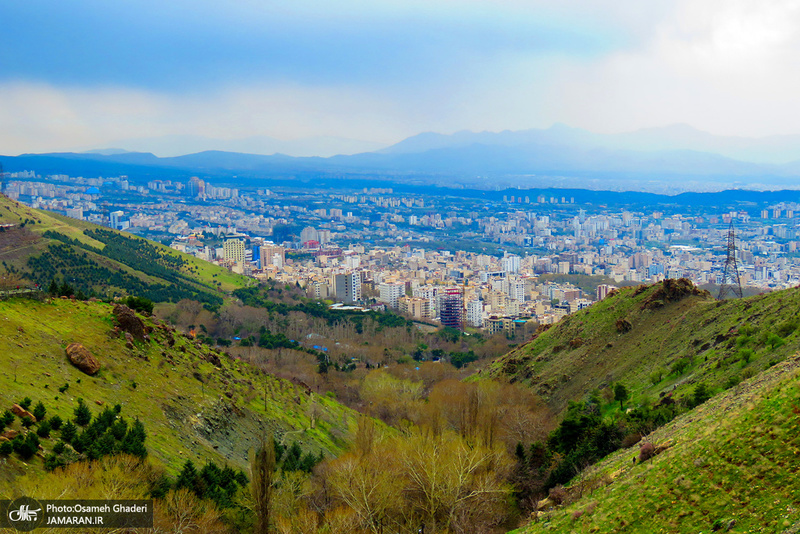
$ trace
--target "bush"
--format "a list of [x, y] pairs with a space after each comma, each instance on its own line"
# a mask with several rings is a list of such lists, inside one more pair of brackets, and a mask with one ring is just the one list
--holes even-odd
[[33, 401], [29, 397], [26, 397], [18, 404], [27, 411]]
[[752, 349], [741, 349], [738, 353], [739, 359], [743, 366], [747, 365], [751, 360], [755, 354]]
[[645, 442], [640, 446], [640, 450], [638, 458], [638, 461], [641, 462], [645, 461], [653, 457], [655, 453], [655, 449], [654, 445], [650, 442]]
[[563, 504], [567, 497], [567, 493], [563, 485], [559, 484], [554, 487], [550, 489], [548, 495], [550, 499], [554, 504], [559, 505]]
[[776, 328], [776, 332], [779, 336], [783, 338], [787, 337], [796, 331], [798, 326], [798, 319], [791, 319], [779, 324]]
[[144, 315], [152, 315], [154, 304], [152, 300], [146, 298], [133, 296], [129, 296], [121, 302], [130, 308]]
[[666, 371], [663, 367], [659, 367], [649, 374], [649, 379], [651, 384], [655, 385], [661, 382]]
[[767, 337], [766, 344], [773, 350], [785, 344], [784, 339], [774, 333], [770, 333]]
[[737, 385], [741, 382], [741, 378], [737, 375], [732, 375], [734, 376], [729, 377], [723, 385], [724, 389], [729, 389], [736, 386]]
[[57, 454], [60, 454], [64, 452], [65, 448], [65, 443], [62, 441], [58, 441], [53, 447], [53, 452]]
[[0, 455], [6, 456], [10, 455], [13, 451], [13, 445], [11, 441], [6, 441], [2, 443], [0, 443]]
[[691, 359], [687, 357], [684, 357], [679, 359], [672, 365], [671, 369], [671, 373], [674, 373], [679, 376], [684, 374], [684, 373], [688, 368], [691, 364]]

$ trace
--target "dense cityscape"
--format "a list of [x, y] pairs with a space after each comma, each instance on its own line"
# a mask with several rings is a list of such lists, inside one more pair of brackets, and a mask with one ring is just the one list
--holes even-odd
[[[215, 186], [195, 176], [187, 181], [155, 180], [140, 184], [123, 176], [111, 178], [75, 178], [64, 175], [39, 176], [32, 172], [7, 173], [2, 192], [17, 201], [162, 241], [171, 247], [245, 275], [303, 287], [314, 298], [373, 308], [389, 307], [421, 320], [437, 321], [456, 328], [471, 327], [510, 333], [529, 320], [548, 325], [604, 297], [616, 287], [686, 277], [703, 287], [721, 283], [729, 228], [732, 222], [737, 233], [737, 254], [742, 284], [759, 292], [796, 286], [800, 281], [797, 229], [799, 207], [793, 203], [762, 205], [754, 203], [730, 210], [634, 205], [622, 207], [576, 202], [573, 196], [508, 194], [497, 200], [421, 193], [395, 193], [392, 188], [332, 189], [272, 188], [241, 189]], [[572, 275], [593, 276], [591, 287], [581, 286]]]

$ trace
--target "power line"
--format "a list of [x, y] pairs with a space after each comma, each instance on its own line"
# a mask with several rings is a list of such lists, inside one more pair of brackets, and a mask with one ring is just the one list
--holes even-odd
[[735, 234], [733, 220], [731, 220], [728, 235], [727, 256], [725, 264], [720, 288], [718, 296], [718, 300], [723, 300], [730, 292], [741, 299], [743, 295], [736, 257]]

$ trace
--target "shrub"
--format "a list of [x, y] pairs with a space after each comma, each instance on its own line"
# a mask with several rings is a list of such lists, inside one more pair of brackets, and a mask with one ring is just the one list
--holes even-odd
[[11, 441], [6, 441], [2, 443], [0, 443], [0, 455], [6, 456], [10, 455], [13, 451], [13, 445]]
[[779, 324], [776, 328], [776, 332], [779, 336], [783, 338], [787, 337], [796, 331], [798, 326], [798, 319], [791, 319]]
[[734, 376], [729, 377], [723, 385], [724, 389], [729, 389], [736, 386], [737, 385], [741, 382], [741, 378], [737, 375], [732, 375]]
[[785, 343], [784, 339], [774, 333], [770, 333], [767, 337], [766, 344], [773, 350], [781, 346]]
[[641, 462], [645, 461], [653, 457], [655, 453], [655, 449], [654, 445], [650, 442], [644, 442], [640, 447], [640, 453], [639, 451], [638, 461]]
[[559, 484], [549, 490], [549, 498], [557, 505], [563, 504], [566, 499], [567, 495], [566, 489], [560, 484]]
[[688, 368], [691, 364], [691, 359], [687, 357], [684, 357], [679, 359], [674, 363], [671, 368], [671, 372], [679, 376], [684, 374], [684, 373]]
[[57, 454], [60, 454], [64, 452], [65, 448], [65, 443], [62, 441], [58, 441], [53, 447], [53, 452]]
[[130, 296], [122, 301], [125, 305], [134, 310], [145, 315], [152, 315], [154, 305], [152, 300], [142, 297]]
[[655, 385], [661, 382], [665, 373], [665, 369], [663, 367], [659, 367], [649, 374], [649, 379], [651, 384]]
[[60, 393], [64, 393], [69, 387], [69, 385], [70, 384], [66, 383], [64, 385], [59, 387], [58, 390]]
[[752, 349], [741, 349], [738, 353], [739, 359], [743, 366], [747, 365], [751, 360], [755, 353]]
[[27, 411], [33, 401], [29, 397], [26, 397], [18, 404]]

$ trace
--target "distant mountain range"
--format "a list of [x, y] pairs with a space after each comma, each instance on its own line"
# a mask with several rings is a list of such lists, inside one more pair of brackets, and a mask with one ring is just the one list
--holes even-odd
[[[282, 140], [267, 136], [254, 136], [238, 139], [219, 139], [193, 135], [167, 135], [158, 137], [121, 140], [114, 141], [115, 146], [124, 147], [124, 151], [139, 152], [151, 152], [165, 157], [169, 157], [212, 150], [265, 155], [282, 154], [297, 157], [308, 157], [312, 156], [327, 157], [343, 154], [347, 155], [381, 149], [385, 144], [348, 138], [328, 136], [318, 136], [288, 140]], [[109, 154], [109, 149], [96, 149], [88, 152]]]
[[619, 134], [598, 134], [557, 124], [550, 128], [499, 132], [460, 132], [450, 135], [423, 133], [377, 151], [327, 157], [298, 157], [279, 154], [263, 155], [217, 150], [208, 150], [186, 155], [160, 158], [148, 152], [130, 152], [120, 149], [95, 150], [83, 153], [27, 154], [15, 157], [0, 157], [7, 171], [34, 170], [38, 172], [89, 175], [128, 174], [133, 179], [197, 174], [222, 181], [331, 176], [348, 179], [369, 177], [393, 181], [494, 189], [509, 187], [577, 187], [591, 189], [632, 190], [674, 193], [685, 191], [710, 191], [734, 188], [757, 189], [800, 189], [800, 136], [778, 136], [756, 139], [715, 136], [683, 124]]

